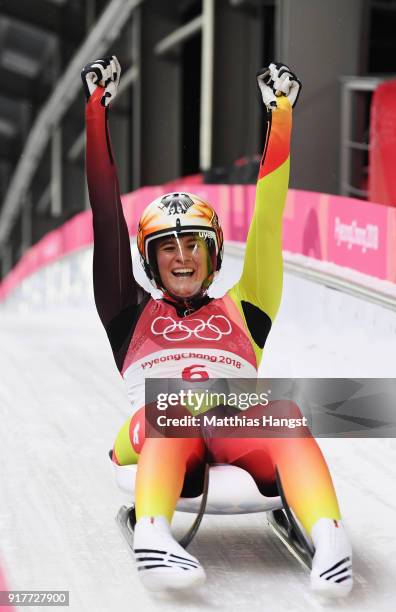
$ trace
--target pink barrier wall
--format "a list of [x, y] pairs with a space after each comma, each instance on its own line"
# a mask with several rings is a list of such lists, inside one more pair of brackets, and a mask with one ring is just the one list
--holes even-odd
[[[284, 218], [283, 241], [284, 250], [302, 254], [348, 267], [378, 278], [396, 282], [396, 209], [350, 198], [303, 191], [289, 190]], [[40, 268], [67, 254], [92, 243], [92, 222], [90, 210], [79, 214], [56, 230], [50, 233], [25, 253], [23, 257], [0, 285], [0, 300], [5, 298], [22, 280]], [[219, 185], [189, 184], [182, 182], [173, 182], [172, 190], [191, 191], [211, 202], [217, 211], [227, 240], [245, 242], [254, 204], [255, 185]], [[163, 186], [142, 188], [123, 197], [123, 206], [130, 234], [135, 235], [140, 214], [146, 205], [165, 191]]]

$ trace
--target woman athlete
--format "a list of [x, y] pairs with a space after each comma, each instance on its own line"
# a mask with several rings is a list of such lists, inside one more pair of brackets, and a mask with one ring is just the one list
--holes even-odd
[[318, 445], [312, 437], [242, 439], [144, 438], [144, 377], [191, 378], [199, 372], [201, 378], [256, 377], [264, 346], [280, 303], [282, 287], [282, 263], [281, 240], [282, 215], [288, 186], [292, 107], [297, 100], [301, 84], [287, 66], [272, 64], [258, 74], [257, 79], [268, 116], [264, 150], [257, 183], [255, 209], [247, 240], [243, 271], [240, 280], [220, 299], [209, 298], [207, 291], [222, 263], [223, 237], [216, 213], [207, 202], [192, 194], [170, 193], [156, 199], [144, 211], [138, 227], [137, 244], [146, 273], [154, 285], [162, 291], [162, 299], [155, 299], [136, 282], [133, 275], [129, 236], [121, 205], [116, 168], [110, 142], [108, 123], [109, 104], [116, 96], [121, 69], [115, 56], [88, 64], [81, 73], [86, 94], [87, 170], [89, 193], [93, 214], [94, 240], [93, 278], [96, 307], [109, 339], [117, 366], [125, 380], [132, 405], [132, 415], [120, 430], [114, 445], [113, 461], [122, 465], [138, 463], [135, 497], [137, 522], [134, 533], [134, 548], [139, 576], [148, 589], [185, 588], [204, 582], [205, 573], [199, 561], [178, 544], [171, 534], [170, 523], [185, 480], [202, 469], [208, 455], [212, 463], [226, 463], [248, 470], [260, 490], [275, 483], [275, 469], [279, 472], [288, 504], [312, 539], [315, 549], [311, 575], [311, 588], [332, 596], [347, 595], [352, 587], [351, 549], [341, 521], [339, 507], [329, 471]]

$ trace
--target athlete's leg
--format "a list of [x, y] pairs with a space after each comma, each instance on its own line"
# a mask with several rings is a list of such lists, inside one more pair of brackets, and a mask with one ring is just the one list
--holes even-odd
[[138, 519], [144, 516], [165, 516], [170, 522], [182, 490], [185, 475], [194, 471], [203, 463], [205, 455], [205, 446], [202, 439], [165, 438], [147, 438], [139, 458], [136, 482], [135, 500], [137, 517]]
[[[334, 597], [347, 596], [353, 586], [353, 579], [351, 563], [352, 550], [340, 516], [338, 504], [329, 470], [319, 447], [314, 438], [285, 438], [253, 440], [256, 450], [248, 451], [237, 459], [234, 464], [247, 470], [255, 479], [258, 485], [268, 478], [269, 467], [263, 465], [266, 457], [270, 456], [275, 477], [275, 465], [277, 466], [287, 501], [306, 530], [311, 535], [316, 553], [313, 558], [311, 574], [311, 588], [328, 596]], [[259, 449], [264, 441], [267, 448], [261, 454]]]
[[[340, 511], [332, 479], [326, 462], [318, 444], [311, 434], [308, 427], [300, 427], [296, 434], [289, 437], [279, 438], [268, 438], [268, 449], [273, 465], [277, 467], [288, 504], [293, 510], [306, 531], [310, 534], [313, 526], [319, 518], [340, 519]], [[277, 414], [291, 418], [300, 419], [302, 415], [298, 407], [293, 401], [273, 402], [271, 410], [273, 414]]]
[[[274, 482], [277, 468], [279, 473], [288, 505], [291, 507], [305, 529], [311, 536], [315, 547], [311, 575], [311, 589], [333, 597], [346, 596], [354, 585], [351, 565], [352, 551], [341, 520], [337, 499], [331, 477], [326, 462], [316, 441], [307, 431], [293, 437], [249, 439], [211, 439], [209, 445], [210, 451], [215, 460], [232, 464], [247, 470], [253, 477], [260, 489]], [[281, 416], [300, 418], [298, 407], [290, 402], [272, 406], [272, 414], [277, 413]], [[253, 416], [255, 412], [248, 409], [249, 416]]]
[[337, 520], [341, 518], [338, 502], [329, 469], [321, 451], [315, 439], [311, 437], [306, 438], [278, 439], [269, 440], [270, 453], [277, 466], [287, 501], [306, 530], [310, 535], [313, 526], [319, 518], [329, 518]]
[[[348, 595], [353, 586], [352, 559], [352, 550], [340, 516], [338, 502], [328, 467], [316, 440], [308, 434], [306, 437], [279, 438], [269, 439], [269, 448], [273, 463], [277, 466], [288, 503], [312, 538], [314, 544], [315, 552], [312, 562], [311, 579], [311, 588], [328, 596], [337, 597]], [[288, 409], [298, 418], [299, 408], [293, 403]]]
[[203, 472], [205, 453], [205, 446], [202, 439], [145, 438], [145, 426], [144, 409], [142, 409], [125, 423], [118, 434], [113, 451], [113, 460], [119, 464], [138, 463], [135, 491], [135, 504], [137, 520], [134, 531], [134, 549], [139, 577], [148, 588], [155, 590], [169, 587], [176, 588], [189, 588], [202, 583], [205, 579], [205, 573], [198, 560], [187, 552], [173, 537], [170, 528], [170, 522], [178, 499], [181, 493], [185, 477], [194, 479], [196, 469]]
[[[337, 499], [330, 473], [320, 448], [308, 429], [304, 427], [304, 431], [300, 430], [292, 437], [276, 438], [266, 437], [254, 439], [246, 438], [211, 439], [210, 450], [215, 456], [216, 461], [229, 463], [247, 470], [255, 480], [259, 488], [269, 486], [275, 482], [275, 468], [279, 473], [287, 501], [306, 531], [310, 534], [312, 527], [319, 518], [340, 519], [340, 513]], [[302, 418], [298, 406], [291, 402], [272, 402], [268, 411], [266, 408], [266, 415], [289, 418]], [[262, 407], [252, 407], [245, 412], [247, 417], [255, 417], [263, 414]]]
[[134, 549], [139, 577], [148, 589], [157, 590], [168, 588], [188, 588], [204, 583], [205, 573], [198, 559], [189, 554], [174, 538], [171, 532], [170, 524], [176, 505], [181, 493], [185, 474], [204, 461], [205, 449], [203, 440], [197, 439], [147, 438], [139, 458], [136, 483], [135, 500], [137, 520], [134, 532]]
[[194, 476], [194, 472], [204, 468], [205, 446], [204, 441], [200, 438], [145, 438], [145, 409], [141, 408], [125, 422], [118, 434], [114, 445], [112, 458], [115, 463], [122, 465], [138, 464], [135, 489], [135, 503], [137, 520], [143, 516], [153, 516], [164, 515], [170, 523], [178, 499], [181, 493], [186, 475]]

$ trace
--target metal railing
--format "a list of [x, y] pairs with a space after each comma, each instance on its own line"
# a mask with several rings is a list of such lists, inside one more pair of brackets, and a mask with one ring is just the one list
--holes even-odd
[[[58, 84], [41, 110], [29, 133], [24, 149], [10, 182], [0, 214], [0, 254], [2, 262], [3, 273], [9, 269], [10, 257], [10, 249], [7, 242], [17, 218], [22, 215], [26, 238], [32, 219], [28, 220], [24, 217], [32, 214], [32, 207], [28, 195], [31, 184], [47, 145], [51, 141], [51, 182], [43, 191], [37, 203], [36, 209], [42, 212], [50, 206], [52, 216], [59, 216], [62, 212], [61, 186], [62, 182], [61, 129], [60, 122], [77, 95], [81, 83], [77, 77], [83, 65], [91, 59], [105, 54], [132, 13], [145, 0], [111, 0], [96, 24], [93, 24], [89, 35], [73, 57]], [[214, 57], [214, 22], [215, 0], [203, 0], [202, 14], [170, 33], [153, 47], [153, 53], [160, 57], [168, 54], [185, 41], [198, 33], [202, 33], [201, 105], [200, 118], [200, 165], [202, 169], [208, 169], [212, 162], [213, 67]], [[139, 54], [135, 52], [134, 64], [124, 74], [120, 84], [120, 94], [132, 84], [138, 83], [140, 77]], [[83, 152], [85, 141], [85, 135], [82, 131], [67, 150], [66, 158], [69, 162], [77, 159]], [[133, 20], [134, 38], [140, 38], [139, 25], [139, 14], [137, 10]], [[135, 87], [134, 115], [137, 115], [140, 103], [140, 87]], [[135, 177], [139, 169], [139, 151], [134, 147], [133, 171]], [[140, 118], [134, 117], [135, 132], [138, 133]], [[22, 251], [30, 245], [24, 240], [21, 247]], [[92, 9], [90, 15], [88, 21], [92, 21]], [[135, 49], [137, 44], [134, 40], [133, 44]]]
[[[0, 214], [0, 249], [3, 247], [12, 229], [15, 218], [21, 213], [30, 184], [46, 147], [65, 113], [75, 98], [80, 88], [80, 81], [76, 77], [80, 72], [82, 66], [95, 56], [104, 54], [110, 45], [118, 36], [121, 29], [133, 11], [144, 0], [111, 0], [87, 38], [71, 60], [59, 83], [43, 106], [30, 132], [21, 157], [10, 182]], [[59, 148], [56, 141], [53, 148], [55, 156]], [[53, 162], [53, 171], [59, 166]], [[57, 210], [62, 205], [57, 201]]]

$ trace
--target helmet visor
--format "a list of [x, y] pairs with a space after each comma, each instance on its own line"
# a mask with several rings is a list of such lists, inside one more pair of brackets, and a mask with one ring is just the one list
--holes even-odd
[[213, 279], [213, 275], [216, 268], [216, 240], [211, 231], [194, 231], [184, 232], [171, 231], [151, 241], [148, 247], [148, 262], [158, 285], [173, 295], [182, 298], [188, 298], [197, 295], [207, 289]]

